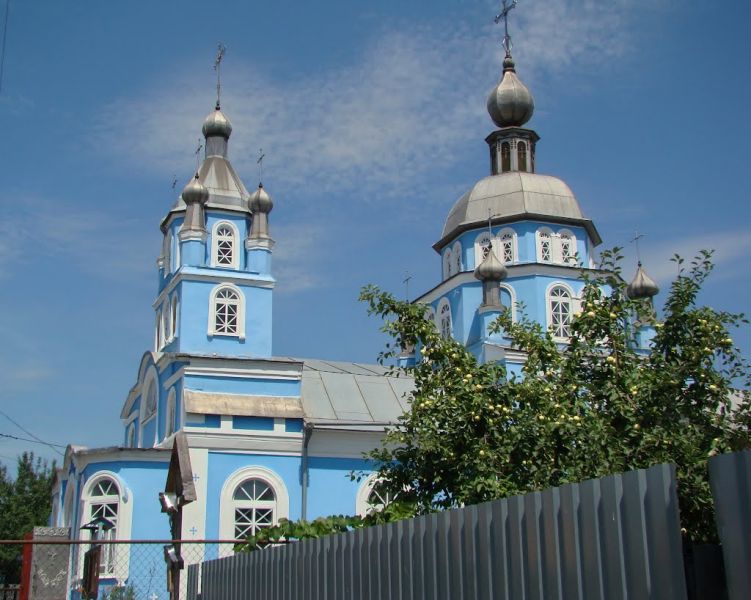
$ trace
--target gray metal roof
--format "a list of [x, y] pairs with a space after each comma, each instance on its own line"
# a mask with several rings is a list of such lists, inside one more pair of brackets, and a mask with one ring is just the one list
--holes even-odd
[[492, 215], [494, 222], [533, 218], [574, 223], [578, 222], [587, 228], [595, 243], [599, 243], [600, 239], [590, 220], [585, 218], [573, 193], [564, 181], [552, 176], [521, 172], [511, 172], [482, 178], [454, 204], [445, 222], [441, 239], [434, 247], [440, 249], [457, 234], [467, 229], [487, 224], [488, 214]]
[[333, 425], [342, 424], [370, 426], [396, 422], [407, 408], [407, 397], [414, 387], [413, 378], [389, 376], [387, 367], [344, 362], [334, 362], [318, 360], [304, 360], [302, 376], [302, 402], [306, 420], [319, 425]]

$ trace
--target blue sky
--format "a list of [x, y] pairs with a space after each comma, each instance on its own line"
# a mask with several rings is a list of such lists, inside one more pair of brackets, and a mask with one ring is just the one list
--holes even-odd
[[[120, 442], [119, 410], [136, 374], [140, 355], [151, 347], [160, 219], [174, 200], [173, 175], [182, 187], [194, 167], [193, 151], [214, 98], [213, 58], [218, 40], [225, 43], [223, 107], [235, 126], [229, 154], [249, 188], [257, 182], [255, 159], [260, 146], [267, 152], [263, 181], [275, 200], [270, 229], [277, 241], [274, 352], [279, 355], [373, 362], [384, 341], [356, 298], [360, 287], [371, 282], [403, 295], [402, 278], [410, 272], [412, 296], [433, 286], [440, 276], [440, 260], [431, 248], [455, 199], [489, 170], [484, 138], [493, 128], [483, 105], [500, 72], [500, 28], [492, 23], [497, 1], [310, 1], [238, 2], [55, 0], [11, 0], [0, 114], [3, 194], [0, 246], [0, 408], [40, 438], [62, 444], [109, 445]], [[715, 248], [717, 267], [701, 299], [719, 310], [750, 311], [747, 259], [751, 245], [747, 150], [751, 88], [747, 74], [751, 47], [746, 28], [751, 12], [747, 3], [664, 0], [521, 0], [510, 21], [518, 73], [535, 95], [537, 111], [529, 125], [539, 132], [538, 171], [566, 179], [608, 246], [626, 245], [628, 274], [634, 270], [633, 231], [646, 233], [641, 249], [648, 271], [665, 287], [676, 268], [667, 260], [675, 251], [689, 257], [700, 248]], [[54, 458], [48, 447], [0, 438], [0, 460], [7, 462], [25, 448]], [[751, 352], [749, 329], [734, 336], [748, 357]], [[0, 433], [27, 436], [0, 415]]]

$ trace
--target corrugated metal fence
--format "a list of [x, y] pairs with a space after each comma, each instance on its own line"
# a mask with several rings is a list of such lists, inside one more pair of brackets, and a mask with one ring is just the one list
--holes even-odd
[[511, 600], [590, 599], [686, 599], [686, 592], [674, 469], [670, 465], [659, 465], [652, 468], [561, 487], [314, 540], [310, 540], [203, 563], [189, 567], [187, 598], [207, 600], [329, 600], [506, 599]]
[[748, 600], [751, 596], [751, 450], [729, 454], [719, 455], [710, 459], [709, 464], [711, 485], [715, 503], [717, 525], [722, 545], [728, 591], [730, 600]]

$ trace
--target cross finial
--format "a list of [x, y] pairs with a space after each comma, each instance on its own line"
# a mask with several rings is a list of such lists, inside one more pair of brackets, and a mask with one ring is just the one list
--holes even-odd
[[405, 301], [409, 303], [409, 282], [411, 281], [412, 277], [409, 273], [410, 272], [406, 272], [405, 277], [402, 282], [403, 283], [405, 284]]
[[222, 60], [226, 51], [226, 47], [219, 41], [217, 49], [217, 53], [214, 64], [214, 69], [217, 74], [217, 82], [216, 87], [217, 95], [216, 108], [219, 109], [220, 107], [220, 95], [221, 91], [220, 70]]
[[171, 186], [172, 189], [174, 190], [176, 187], [178, 181], [176, 175], [173, 175], [173, 180]]
[[511, 38], [508, 31], [508, 17], [509, 13], [517, 4], [517, 0], [511, 0], [511, 3], [507, 0], [502, 0], [501, 12], [495, 17], [494, 21], [497, 25], [502, 19], [504, 22], [504, 37], [502, 43], [506, 53], [506, 57], [511, 57]]
[[637, 231], [636, 231], [633, 238], [629, 241], [635, 244], [635, 246], [637, 257], [638, 265], [641, 266], [640, 249], [639, 244], [639, 240], [646, 235]]
[[263, 161], [265, 157], [265, 153], [261, 147], [259, 150], [259, 158], [258, 156], [257, 162], [259, 170], [259, 184], [263, 185], [262, 184], [262, 173]]
[[203, 148], [203, 143], [201, 139], [200, 140], [199, 138], [197, 147], [194, 153], [196, 157], [196, 174], [197, 176], [200, 165], [200, 153]]
[[492, 248], [492, 221], [491, 210], [489, 207], [488, 212], [488, 223], [489, 243], [489, 247]]

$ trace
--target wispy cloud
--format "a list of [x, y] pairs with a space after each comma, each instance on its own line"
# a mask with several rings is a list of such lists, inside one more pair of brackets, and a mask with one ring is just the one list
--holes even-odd
[[274, 271], [278, 284], [275, 292], [283, 294], [298, 292], [318, 287], [326, 282], [322, 280], [328, 270], [321, 268], [321, 263], [326, 259], [328, 246], [325, 242], [325, 227], [318, 225], [307, 223], [305, 225], [299, 224], [288, 224], [275, 227], [272, 233], [277, 243], [274, 252]]
[[[336, 191], [356, 196], [356, 200], [404, 199], [405, 193], [422, 199], [431, 197], [436, 189], [451, 184], [442, 173], [461, 159], [466, 144], [474, 143], [490, 129], [484, 110], [484, 96], [500, 74], [499, 28], [489, 23], [480, 32], [464, 23], [450, 22], [383, 32], [347, 65], [293, 79], [275, 79], [274, 65], [242, 64], [242, 57], [229, 57], [223, 102], [236, 130], [231, 143], [233, 160], [243, 173], [255, 173], [254, 161], [259, 145], [267, 151], [267, 171], [277, 190], [292, 198]], [[210, 106], [210, 90], [198, 88], [188, 64], [181, 71], [132, 97], [122, 98], [102, 111], [93, 137], [98, 149], [104, 148], [141, 168], [169, 174], [180, 164], [186, 173], [201, 118]], [[646, 0], [603, 2], [592, 0], [548, 0], [543, 3], [526, 3], [514, 36], [523, 41], [520, 58], [527, 81], [567, 71], [572, 63], [603, 65], [628, 51], [626, 32], [633, 7], [647, 8]], [[136, 138], [126, 133], [135, 130], [143, 133]]]
[[645, 266], [650, 276], [660, 282], [667, 282], [677, 275], [680, 267], [670, 260], [676, 253], [688, 262], [702, 249], [713, 250], [712, 260], [715, 266], [714, 279], [726, 279], [747, 274], [747, 258], [751, 252], [751, 232], [739, 228], [739, 230], [724, 230], [690, 235], [686, 237], [665, 239], [653, 244], [645, 244], [642, 253]]
[[69, 261], [85, 272], [104, 279], [143, 275], [153, 266], [155, 254], [158, 250], [158, 238], [153, 235], [153, 229], [144, 222], [113, 213], [88, 209], [84, 210], [65, 200], [34, 197], [19, 197], [14, 205], [11, 218], [0, 223], [0, 277], [7, 276], [12, 270], [24, 265], [27, 260], [37, 259], [41, 255]]

